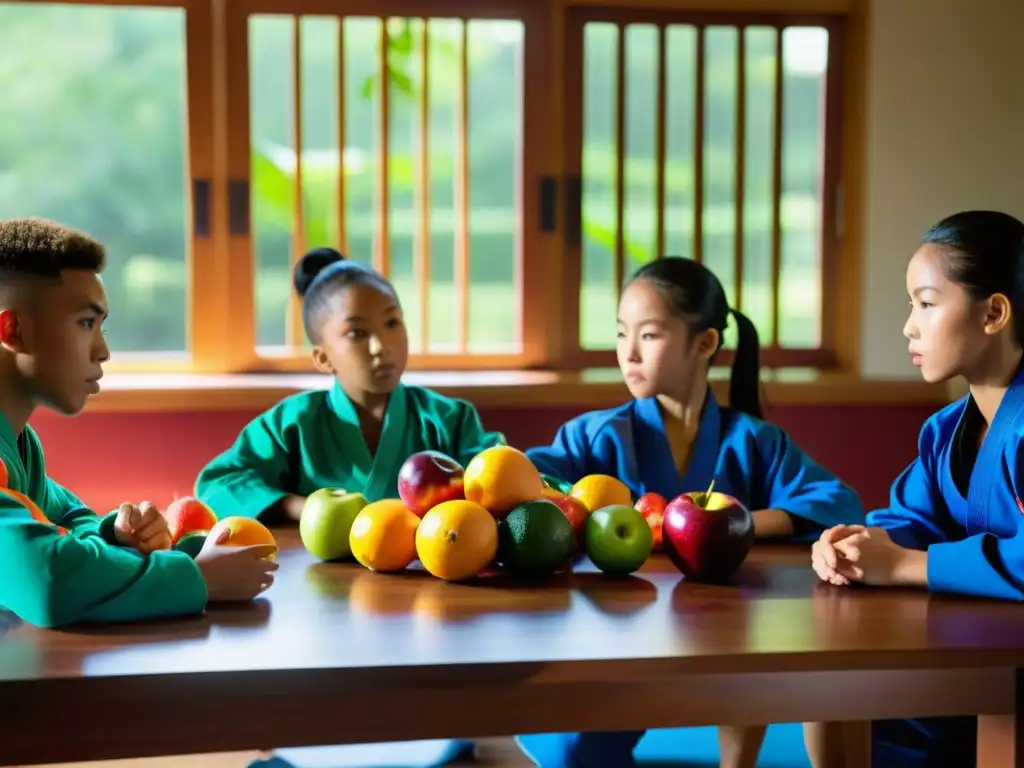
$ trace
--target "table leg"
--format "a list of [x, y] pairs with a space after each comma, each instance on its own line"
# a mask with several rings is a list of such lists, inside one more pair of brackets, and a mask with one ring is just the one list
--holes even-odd
[[978, 722], [978, 749], [977, 764], [978, 768], [1024, 768], [1024, 750], [1022, 750], [1021, 737], [1024, 732], [1018, 722], [1019, 713], [1015, 715], [980, 716]]
[[870, 757], [870, 721], [862, 722], [838, 722], [804, 723], [804, 741], [808, 756], [814, 768], [871, 768]]
[[852, 721], [843, 723], [843, 741], [845, 753], [844, 768], [871, 768], [871, 721]]
[[978, 720], [977, 753], [977, 768], [1024, 768], [1024, 693], [1024, 670], [1016, 670], [1015, 677], [1014, 714], [980, 716]]

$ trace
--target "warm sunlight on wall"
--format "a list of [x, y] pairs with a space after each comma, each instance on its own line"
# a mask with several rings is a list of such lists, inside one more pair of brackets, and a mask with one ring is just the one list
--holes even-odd
[[1021, 147], [1020, 126], [1024, 124], [1024, 90], [1021, 85], [1024, 60], [1024, 3], [1011, 0], [880, 0], [873, 3], [869, 50], [867, 137], [868, 191], [862, 309], [862, 371], [866, 377], [916, 378], [901, 331], [906, 318], [905, 266], [921, 233], [942, 216], [966, 208], [997, 208], [1024, 218], [1024, 152]]

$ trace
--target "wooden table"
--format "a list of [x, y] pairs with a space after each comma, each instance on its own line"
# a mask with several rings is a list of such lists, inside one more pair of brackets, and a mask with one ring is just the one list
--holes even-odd
[[1024, 606], [892, 590], [838, 589], [815, 582], [806, 549], [756, 548], [732, 587], [714, 587], [685, 581], [662, 556], [653, 558], [638, 575], [623, 579], [606, 578], [586, 562], [577, 572], [537, 586], [496, 578], [477, 585], [448, 585], [420, 571], [380, 576], [355, 565], [318, 564], [299, 546], [294, 530], [282, 530], [279, 579], [266, 598], [246, 607], [212, 610], [202, 619], [43, 632], [11, 619], [0, 644], [0, 700], [3, 710], [0, 765], [107, 759], [281, 747], [559, 731], [879, 718], [982, 713], [979, 765], [1023, 766], [1016, 722], [1024, 648]]

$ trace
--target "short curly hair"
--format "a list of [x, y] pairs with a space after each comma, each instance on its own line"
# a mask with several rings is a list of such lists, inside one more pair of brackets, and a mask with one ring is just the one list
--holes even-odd
[[101, 272], [106, 263], [106, 251], [103, 245], [88, 234], [47, 219], [35, 217], [25, 217], [0, 220], [0, 281], [20, 277], [33, 277], [56, 278], [66, 269], [79, 269]]

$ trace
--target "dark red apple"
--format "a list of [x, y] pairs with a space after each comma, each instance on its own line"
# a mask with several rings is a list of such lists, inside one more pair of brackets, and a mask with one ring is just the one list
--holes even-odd
[[658, 493], [650, 492], [640, 497], [634, 506], [637, 510], [641, 512], [651, 528], [654, 540], [654, 551], [662, 551], [662, 529], [664, 514], [669, 501]]
[[699, 581], [726, 582], [745, 560], [754, 542], [754, 531], [751, 513], [739, 500], [726, 494], [715, 492], [683, 493], [671, 501], [665, 509], [662, 526], [663, 548], [676, 567], [688, 578]]
[[572, 526], [575, 534], [576, 548], [576, 553], [581, 553], [585, 551], [585, 524], [590, 512], [582, 502], [575, 498], [548, 487], [543, 494], [543, 498], [550, 500], [561, 509]]
[[464, 468], [452, 458], [438, 451], [428, 450], [413, 454], [405, 461], [400, 469], [397, 482], [399, 496], [402, 501], [413, 513], [422, 518], [433, 507], [445, 501], [464, 498]]

